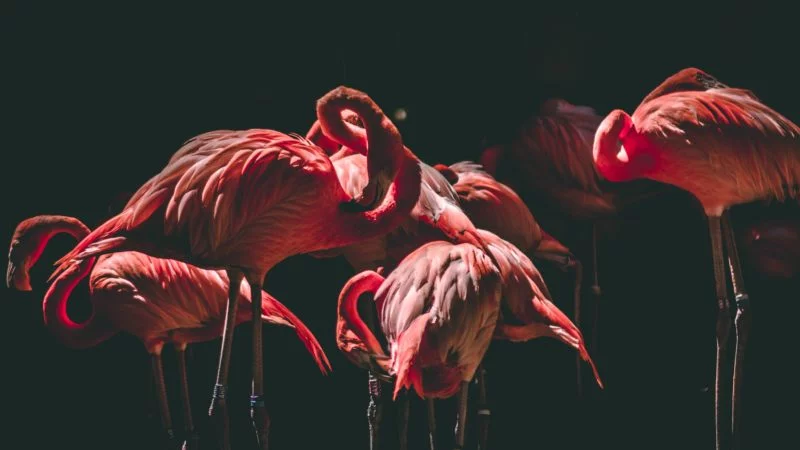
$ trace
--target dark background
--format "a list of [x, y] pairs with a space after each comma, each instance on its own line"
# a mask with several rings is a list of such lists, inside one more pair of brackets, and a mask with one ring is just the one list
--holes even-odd
[[[3, 1], [0, 5], [0, 87], [4, 216], [0, 236], [10, 237], [17, 222], [35, 214], [68, 214], [95, 227], [122, 205], [119, 200], [157, 172], [183, 141], [206, 130], [260, 127], [304, 134], [314, 119], [314, 100], [341, 83], [364, 90], [388, 112], [406, 107], [408, 120], [398, 123], [407, 145], [429, 164], [478, 158], [481, 145], [503, 139], [547, 97], [556, 96], [606, 112], [618, 106], [631, 112], [643, 96], [669, 75], [686, 66], [698, 66], [730, 85], [748, 88], [790, 119], [799, 120], [796, 57], [796, 28], [790, 13], [751, 2], [745, 6], [671, 8], [667, 2], [625, 11], [621, 5], [590, 9], [572, 4], [542, 8], [432, 11], [394, 3], [382, 10], [360, 11], [355, 5], [323, 10], [312, 7], [167, 6], [39, 4]], [[679, 196], [641, 208], [631, 222], [618, 224], [600, 240], [600, 260], [605, 297], [598, 360], [607, 390], [591, 389], [586, 402], [575, 401], [573, 351], [554, 341], [493, 345], [488, 360], [493, 448], [654, 448], [711, 449], [713, 444], [714, 297], [705, 219], [689, 199]], [[157, 449], [159, 423], [153, 400], [148, 356], [135, 338], [121, 334], [91, 350], [66, 350], [42, 328], [41, 301], [51, 263], [74, 244], [68, 237], [56, 237], [33, 272], [33, 293], [3, 292], [1, 431], [5, 448]], [[346, 363], [333, 342], [336, 295], [352, 270], [340, 259], [319, 261], [301, 255], [273, 269], [265, 288], [293, 309], [318, 336], [334, 365], [333, 375], [321, 377], [290, 331], [264, 326], [266, 383], [274, 449], [367, 448], [365, 374]], [[745, 388], [745, 435], [750, 448], [784, 448], [791, 445], [796, 424], [796, 344], [797, 281], [773, 281], [748, 270], [754, 317]], [[236, 448], [248, 448], [249, 328], [237, 329], [230, 392]], [[205, 416], [214, 376], [219, 340], [194, 346], [190, 367], [196, 421], [210, 444]], [[543, 268], [560, 306], [570, 312], [569, 278]], [[172, 351], [165, 351], [175, 427], [181, 429]], [[411, 448], [423, 448], [424, 407], [413, 404]], [[83, 318], [89, 309], [84, 281], [77, 290], [69, 310]], [[453, 409], [446, 401], [440, 409], [443, 422]]]

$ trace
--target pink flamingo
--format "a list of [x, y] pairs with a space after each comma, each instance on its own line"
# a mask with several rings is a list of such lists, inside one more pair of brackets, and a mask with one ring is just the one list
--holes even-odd
[[[428, 399], [431, 447], [434, 447], [435, 423], [431, 406], [433, 399], [450, 397], [460, 390], [458, 419], [456, 427], [456, 447], [463, 448], [466, 419], [468, 387], [490, 343], [499, 316], [500, 294], [499, 277], [496, 269], [486, 255], [471, 244], [456, 245], [442, 241], [435, 241], [422, 246], [408, 255], [386, 279], [374, 271], [364, 271], [352, 278], [344, 287], [339, 298], [337, 332], [337, 344], [346, 357], [354, 363], [386, 378], [395, 378], [394, 399], [402, 388], [414, 388], [420, 397]], [[359, 295], [372, 292], [380, 318], [380, 327], [386, 337], [391, 357], [386, 356], [377, 338], [361, 318], [356, 305]], [[401, 432], [401, 448], [406, 448], [405, 427]], [[404, 409], [400, 414], [407, 421], [408, 410]]]
[[[219, 336], [223, 326], [224, 305], [223, 298], [228, 289], [228, 277], [224, 271], [207, 271], [173, 260], [156, 259], [138, 252], [123, 252], [101, 256], [92, 270], [88, 260], [62, 273], [50, 287], [45, 295], [43, 305], [45, 326], [65, 345], [76, 350], [95, 346], [122, 331], [140, 338], [150, 354], [163, 427], [171, 440], [174, 436], [166, 393], [161, 355], [164, 343], [172, 343], [176, 349], [187, 440], [184, 447], [199, 448], [191, 414], [185, 356], [187, 344], [211, 340]], [[31, 291], [29, 270], [37, 262], [50, 239], [59, 233], [68, 233], [80, 241], [91, 232], [83, 223], [72, 217], [45, 215], [26, 219], [17, 226], [10, 247], [6, 281], [8, 285], [22, 291]], [[312, 332], [287, 308], [267, 293], [262, 293], [260, 315], [265, 322], [294, 328], [298, 337], [313, 357], [323, 374], [330, 370], [330, 363]], [[90, 269], [89, 288], [94, 312], [86, 322], [76, 323], [67, 315], [67, 303], [72, 291]], [[251, 301], [249, 286], [241, 282], [236, 302], [244, 305]], [[234, 325], [252, 320], [252, 309], [238, 310]]]
[[731, 206], [769, 198], [784, 200], [798, 197], [800, 177], [800, 130], [795, 124], [763, 103], [750, 91], [728, 87], [700, 69], [687, 68], [668, 78], [644, 99], [631, 116], [621, 110], [614, 110], [605, 118], [597, 130], [593, 153], [596, 167], [608, 180], [616, 182], [644, 178], [672, 185], [690, 193], [700, 202], [707, 216], [710, 230], [718, 309], [717, 326], [717, 358], [715, 388], [716, 444], [719, 450], [722, 440], [722, 421], [719, 401], [721, 362], [725, 356], [727, 339], [731, 326], [722, 246], [726, 244], [737, 310], [735, 319], [736, 345], [733, 374], [731, 423], [728, 429], [732, 434], [734, 448], [740, 446], [739, 425], [742, 360], [748, 337], [750, 320], [749, 299], [744, 289], [736, 244], [727, 211]]
[[[459, 325], [457, 333], [439, 331], [460, 320], [469, 311], [465, 305], [454, 311], [454, 297], [464, 302], [479, 301], [487, 308], [498, 298], [513, 317], [495, 317], [494, 338], [519, 342], [545, 336], [555, 338], [578, 350], [582, 358], [590, 364], [601, 387], [601, 380], [585, 347], [580, 331], [552, 302], [543, 279], [533, 264], [518, 248], [487, 231], [477, 230], [485, 250], [470, 244], [456, 244], [440, 241], [427, 243], [406, 257], [386, 279], [372, 271], [365, 271], [353, 278], [344, 289], [340, 297], [337, 342], [340, 349], [355, 364], [395, 379], [395, 397], [401, 388], [413, 387], [421, 398], [441, 398], [453, 395], [461, 382], [459, 422], [456, 431], [457, 448], [463, 447], [463, 434], [466, 409], [466, 384], [473, 377], [488, 346], [484, 334], [488, 325], [484, 318]], [[358, 314], [356, 304], [360, 295], [372, 291], [380, 317], [381, 328], [387, 337], [389, 356]], [[485, 449], [485, 436], [480, 445]], [[488, 276], [499, 274], [499, 279]]]
[[[369, 182], [356, 198], [342, 189], [330, 160], [322, 149], [303, 139], [271, 130], [213, 131], [193, 138], [176, 152], [162, 171], [139, 188], [121, 213], [102, 224], [59, 261], [54, 276], [98, 255], [123, 251], [137, 251], [154, 256], [180, 260], [202, 268], [225, 269], [231, 282], [217, 379], [209, 414], [219, 418], [224, 448], [229, 448], [228, 423], [225, 397], [234, 319], [236, 312], [239, 282], [244, 278], [250, 286], [254, 305], [260, 305], [261, 286], [269, 269], [289, 256], [346, 245], [386, 233], [396, 227], [408, 214], [419, 196], [420, 176], [416, 157], [403, 146], [400, 133], [379, 107], [365, 93], [341, 86], [317, 101], [317, 114], [325, 134], [338, 142], [367, 154]], [[260, 311], [253, 316], [253, 394], [251, 400], [251, 414], [260, 448], [267, 448], [269, 419], [263, 400], [263, 371]], [[367, 142], [340, 119], [343, 109], [355, 111], [366, 126]]]
[[[496, 233], [534, 259], [550, 261], [556, 264], [563, 270], [574, 269], [575, 273], [574, 292], [574, 323], [580, 324], [582, 265], [564, 245], [543, 230], [521, 198], [508, 186], [498, 181], [479, 164], [469, 161], [463, 161], [447, 166], [440, 164], [433, 166], [449, 180], [458, 195], [460, 206], [478, 228]], [[580, 355], [577, 355], [576, 370], [579, 396], [582, 392], [582, 367]]]

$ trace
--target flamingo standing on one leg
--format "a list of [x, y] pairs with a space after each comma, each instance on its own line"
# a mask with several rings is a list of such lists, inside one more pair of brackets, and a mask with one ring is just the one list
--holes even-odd
[[[459, 197], [459, 204], [477, 227], [494, 233], [513, 244], [532, 258], [554, 262], [563, 270], [574, 269], [575, 275], [573, 300], [574, 308], [574, 323], [580, 324], [582, 269], [582, 265], [567, 248], [543, 230], [534, 218], [530, 210], [516, 193], [508, 186], [498, 181], [483, 169], [482, 165], [469, 161], [463, 161], [447, 166], [440, 164], [433, 166], [438, 170], [450, 181]], [[576, 356], [576, 377], [579, 396], [582, 391], [582, 363], [580, 355]]]
[[[615, 219], [627, 207], [659, 192], [647, 183], [621, 186], [606, 182], [595, 168], [592, 159], [592, 145], [595, 131], [602, 119], [591, 107], [574, 105], [562, 99], [554, 98], [543, 103], [538, 114], [528, 119], [508, 142], [486, 148], [481, 155], [480, 161], [484, 168], [499, 181], [508, 185], [530, 205], [535, 205], [538, 219], [556, 233], [562, 240], [570, 225], [591, 224], [591, 243], [592, 291], [594, 307], [591, 346], [597, 352], [598, 322], [601, 292], [597, 259], [598, 224]], [[575, 317], [581, 317], [580, 311], [575, 311]]]
[[599, 171], [610, 181], [623, 181], [644, 178], [676, 186], [694, 195], [703, 206], [709, 222], [718, 307], [717, 328], [717, 359], [715, 388], [716, 442], [718, 450], [722, 445], [722, 420], [719, 401], [721, 364], [726, 352], [726, 343], [730, 328], [730, 317], [722, 246], [726, 244], [737, 310], [735, 318], [736, 344], [733, 373], [731, 430], [734, 449], [740, 445], [739, 396], [742, 379], [742, 360], [748, 337], [750, 320], [749, 299], [744, 289], [736, 244], [727, 212], [729, 207], [761, 199], [774, 198], [779, 200], [796, 199], [800, 188], [800, 128], [789, 120], [763, 103], [750, 91], [728, 87], [700, 69], [687, 68], [668, 78], [644, 99], [631, 116], [621, 110], [612, 111], [599, 126], [594, 143], [594, 161]]
[[[54, 277], [89, 258], [108, 253], [135, 250], [155, 256], [180, 260], [204, 268], [225, 268], [231, 281], [217, 381], [209, 414], [215, 417], [221, 408], [222, 445], [227, 449], [229, 445], [225, 392], [239, 283], [244, 276], [250, 286], [254, 304], [258, 305], [264, 277], [272, 267], [289, 256], [342, 246], [387, 233], [406, 217], [419, 196], [420, 176], [416, 157], [403, 146], [400, 134], [394, 125], [366, 94], [342, 86], [323, 96], [317, 103], [317, 114], [325, 133], [338, 142], [367, 154], [369, 182], [356, 199], [342, 189], [329, 158], [322, 149], [303, 139], [271, 130], [216, 131], [197, 136], [180, 148], [161, 172], [139, 188], [121, 213], [102, 224], [59, 261]], [[251, 401], [252, 418], [260, 448], [267, 449], [269, 420], [263, 398], [262, 348], [259, 310], [253, 319], [253, 393]], [[340, 120], [343, 109], [354, 110], [365, 124], [368, 145]]]
[[[170, 439], [174, 437], [164, 381], [161, 353], [165, 343], [172, 343], [176, 348], [187, 439], [184, 448], [197, 449], [198, 443], [191, 415], [185, 355], [187, 344], [218, 338], [223, 327], [224, 295], [228, 290], [228, 278], [226, 272], [202, 270], [179, 261], [158, 259], [136, 252], [122, 252], [101, 257], [92, 270], [90, 260], [71, 267], [57, 278], [47, 291], [43, 304], [45, 325], [65, 346], [77, 349], [92, 347], [120, 332], [127, 332], [139, 338], [150, 354], [163, 427]], [[10, 247], [6, 281], [8, 285], [22, 291], [31, 291], [29, 270], [37, 262], [50, 239], [59, 233], [67, 233], [80, 240], [91, 232], [83, 223], [73, 217], [45, 215], [29, 218], [19, 224], [14, 233]], [[260, 315], [265, 322], [293, 327], [300, 340], [312, 355], [322, 372], [330, 371], [330, 363], [312, 332], [287, 308], [267, 293], [261, 295]], [[72, 322], [67, 313], [67, 303], [73, 289], [90, 269], [91, 274], [89, 283], [93, 313], [87, 321], [80, 323]], [[251, 301], [249, 286], [240, 282], [236, 303], [246, 304]], [[238, 310], [233, 326], [252, 320], [252, 309]]]

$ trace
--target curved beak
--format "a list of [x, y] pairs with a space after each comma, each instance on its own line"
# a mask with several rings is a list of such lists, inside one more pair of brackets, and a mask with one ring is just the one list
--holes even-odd
[[20, 291], [30, 291], [32, 290], [28, 276], [23, 270], [18, 272], [16, 263], [9, 261], [7, 269], [6, 280], [7, 287], [16, 289]]

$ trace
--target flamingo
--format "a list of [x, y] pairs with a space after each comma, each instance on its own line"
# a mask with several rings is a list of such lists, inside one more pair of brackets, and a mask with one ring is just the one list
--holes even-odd
[[[450, 397], [460, 390], [456, 440], [456, 448], [463, 448], [466, 419], [468, 387], [490, 343], [499, 316], [500, 290], [498, 271], [487, 256], [472, 245], [436, 241], [425, 244], [411, 253], [385, 278], [376, 271], [364, 271], [353, 277], [344, 287], [338, 300], [337, 345], [350, 361], [386, 378], [395, 378], [394, 399], [403, 388], [413, 388], [421, 398], [433, 399]], [[376, 337], [359, 315], [356, 304], [360, 294], [372, 293], [380, 318], [380, 327], [386, 337], [391, 357], [387, 356]], [[435, 426], [433, 408], [428, 409], [432, 448]], [[400, 413], [407, 420], [407, 409]]]
[[[499, 181], [506, 184], [522, 197], [528, 205], [535, 205], [537, 218], [551, 230], [558, 230], [560, 236], [571, 226], [588, 223], [591, 228], [591, 253], [592, 281], [591, 288], [594, 306], [591, 347], [597, 352], [597, 330], [601, 294], [597, 256], [598, 224], [613, 220], [628, 207], [660, 192], [647, 182], [624, 186], [607, 183], [595, 168], [592, 158], [592, 145], [596, 129], [602, 119], [592, 107], [575, 105], [561, 98], [552, 98], [542, 103], [538, 114], [527, 119], [512, 138], [506, 142], [485, 148], [480, 157], [480, 164]], [[580, 311], [574, 312], [576, 319], [582, 315]]]
[[720, 402], [721, 388], [720, 372], [731, 324], [722, 246], [726, 246], [736, 305], [735, 327], [736, 339], [733, 374], [731, 422], [726, 433], [731, 433], [734, 449], [740, 445], [739, 395], [742, 383], [742, 360], [748, 338], [750, 319], [749, 299], [743, 284], [737, 248], [727, 210], [732, 206], [765, 199], [797, 199], [800, 180], [800, 128], [789, 120], [762, 102], [750, 91], [727, 86], [700, 69], [686, 68], [669, 77], [644, 98], [631, 116], [621, 110], [613, 110], [598, 127], [593, 148], [593, 158], [598, 169], [609, 181], [618, 182], [644, 178], [671, 185], [690, 193], [700, 202], [708, 219], [718, 306], [715, 391], [716, 449], [722, 448], [723, 432]]
[[[478, 294], [495, 288], [482, 286], [483, 281], [499, 289], [489, 297], [498, 296], [503, 311], [508, 311], [508, 316], [498, 315], [493, 338], [521, 342], [540, 337], [555, 338], [578, 350], [581, 357], [591, 365], [598, 384], [602, 387], [602, 382], [584, 344], [580, 331], [552, 302], [545, 283], [535, 266], [518, 248], [488, 231], [476, 230], [485, 247], [439, 241], [429, 242], [408, 255], [386, 279], [374, 271], [364, 271], [350, 280], [343, 290], [339, 300], [339, 320], [337, 326], [337, 345], [349, 360], [360, 366], [389, 377], [395, 377], [395, 397], [402, 387], [413, 388], [420, 397], [442, 398], [453, 395], [458, 387], [458, 381], [467, 382], [473, 377], [488, 344], [483, 342], [486, 323], [482, 321], [462, 324], [457, 333], [425, 335], [426, 323], [443, 328], [453, 321], [463, 320], [452, 310], [455, 296], [463, 301], [484, 298], [480, 303], [488, 308], [495, 301]], [[389, 355], [382, 349], [378, 340], [358, 314], [356, 303], [360, 295], [372, 291], [381, 320], [380, 325], [387, 338]], [[466, 385], [462, 383], [456, 439], [457, 448], [462, 448], [466, 403]], [[450, 366], [464, 367], [463, 361], [469, 361], [466, 372], [461, 370], [454, 374], [449, 371], [431, 369], [428, 364], [436, 366], [444, 363], [448, 354], [456, 360]], [[404, 338], [426, 350], [409, 356]], [[476, 347], [459, 351], [453, 349], [466, 344]], [[466, 315], [466, 305], [457, 311]], [[488, 274], [496, 274], [500, 278], [489, 278]], [[485, 448], [485, 439], [480, 445]]]
[[[165, 343], [171, 343], [176, 349], [187, 440], [183, 448], [198, 449], [198, 444], [191, 414], [185, 356], [187, 344], [212, 340], [219, 336], [223, 326], [224, 296], [228, 289], [228, 275], [223, 271], [208, 271], [174, 260], [157, 259], [138, 252], [123, 252], [101, 256], [92, 270], [88, 260], [62, 273], [48, 289], [43, 302], [45, 326], [68, 348], [85, 349], [99, 344], [120, 332], [127, 332], [140, 339], [150, 355], [163, 428], [170, 439], [174, 438], [164, 379], [161, 354]], [[10, 247], [6, 281], [8, 286], [21, 291], [31, 291], [29, 270], [37, 262], [50, 239], [59, 233], [67, 233], [79, 240], [91, 232], [78, 218], [42, 214], [22, 221], [15, 230]], [[268, 323], [292, 327], [323, 373], [330, 371], [330, 363], [315, 336], [289, 309], [267, 293], [262, 293], [260, 315]], [[86, 322], [76, 323], [67, 315], [67, 303], [74, 288], [90, 269], [91, 271], [89, 286], [94, 312]], [[249, 286], [241, 282], [236, 302], [244, 304], [251, 301]], [[251, 320], [252, 309], [238, 310], [233, 326]]]
[[[479, 164], [469, 161], [463, 161], [448, 166], [440, 164], [433, 166], [449, 180], [459, 197], [459, 203], [468, 216], [478, 228], [490, 231], [499, 235], [534, 259], [546, 260], [556, 263], [563, 271], [571, 268], [575, 271], [574, 294], [574, 323], [580, 324], [582, 265], [566, 247], [553, 237], [544, 231], [534, 218], [532, 213], [519, 196], [508, 186], [498, 181]], [[576, 362], [578, 393], [582, 394], [581, 358], [578, 354]]]
[[[265, 129], [211, 131], [191, 139], [173, 155], [166, 167], [137, 190], [123, 211], [99, 226], [59, 261], [54, 276], [101, 254], [124, 251], [136, 251], [156, 257], [175, 259], [206, 269], [223, 269], [227, 271], [231, 287], [229, 294], [216, 383], [209, 412], [219, 423], [224, 448], [229, 449], [229, 427], [225, 396], [238, 292], [237, 286], [244, 277], [250, 287], [254, 305], [260, 305], [260, 295], [265, 276], [272, 267], [289, 256], [346, 245], [386, 233], [394, 228], [406, 217], [419, 196], [420, 176], [415, 155], [403, 147], [401, 134], [376, 103], [363, 92], [340, 86], [319, 99], [316, 106], [318, 118], [326, 135], [367, 155], [369, 182], [356, 198], [345, 192], [339, 182], [330, 159], [324, 151], [303, 138]], [[263, 361], [259, 310], [253, 317], [253, 385], [251, 401], [251, 415], [260, 449], [268, 448], [269, 417], [263, 399]], [[367, 142], [340, 120], [343, 108], [355, 111], [366, 126]]]

